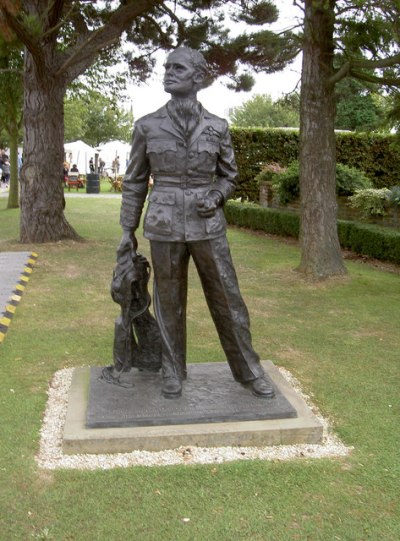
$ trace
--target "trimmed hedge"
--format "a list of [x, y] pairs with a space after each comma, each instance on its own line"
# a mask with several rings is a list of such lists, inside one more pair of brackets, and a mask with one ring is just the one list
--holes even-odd
[[[259, 188], [255, 178], [264, 164], [276, 162], [285, 167], [291, 162], [298, 159], [299, 139], [299, 131], [294, 129], [266, 128], [231, 128], [231, 134], [239, 171], [239, 182], [235, 195], [243, 200], [258, 201], [259, 193]], [[371, 133], [342, 133], [336, 133], [336, 142], [337, 162], [362, 170], [372, 182], [374, 187], [379, 188], [400, 185], [400, 148], [394, 144], [397, 140], [395, 135], [386, 135]]]
[[224, 208], [227, 223], [256, 230], [262, 230], [270, 234], [286, 236], [298, 238], [299, 234], [299, 218], [297, 214], [289, 211], [285, 211], [269, 208], [265, 208], [255, 204], [249, 203], [240, 203], [236, 201], [228, 201]]
[[[338, 220], [338, 233], [341, 246], [354, 252], [381, 260], [400, 264], [400, 231], [378, 226], [349, 221]], [[274, 235], [287, 236], [298, 238], [300, 218], [296, 213], [269, 208], [265, 208], [251, 203], [241, 203], [237, 201], [228, 201], [225, 206], [225, 216], [229, 224], [256, 230], [261, 230]]]

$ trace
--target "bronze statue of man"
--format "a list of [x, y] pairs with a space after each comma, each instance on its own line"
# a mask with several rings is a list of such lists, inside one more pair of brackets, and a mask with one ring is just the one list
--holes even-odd
[[203, 87], [207, 76], [207, 64], [201, 52], [181, 46], [169, 54], [165, 65], [164, 90], [171, 95], [171, 100], [159, 110], [141, 118], [135, 123], [130, 160], [123, 182], [121, 221], [123, 235], [117, 253], [118, 257], [125, 257], [127, 252], [136, 253], [137, 243], [134, 233], [138, 227], [144, 203], [147, 196], [149, 178], [152, 174], [154, 184], [148, 199], [148, 205], [144, 220], [144, 236], [150, 241], [152, 262], [154, 273], [154, 309], [162, 339], [162, 394], [167, 398], [180, 397], [182, 390], [182, 382], [186, 377], [186, 319], [188, 264], [192, 257], [200, 277], [206, 299], [222, 345], [235, 380], [249, 387], [256, 396], [272, 398], [274, 391], [261, 366], [259, 357], [252, 347], [248, 311], [241, 296], [226, 236], [226, 223], [222, 206], [234, 191], [238, 175], [227, 122], [205, 110], [196, 98], [198, 90]]

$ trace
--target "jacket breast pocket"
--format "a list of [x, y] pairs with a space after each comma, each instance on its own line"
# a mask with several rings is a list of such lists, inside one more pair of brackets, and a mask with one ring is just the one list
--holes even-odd
[[147, 144], [147, 153], [149, 157], [152, 173], [166, 172], [174, 172], [176, 168], [177, 148], [176, 141], [168, 139], [161, 139], [159, 140], [150, 140]]
[[197, 146], [198, 155], [199, 159], [198, 170], [209, 173], [214, 173], [216, 168], [217, 161], [217, 157], [219, 153], [219, 145], [217, 142], [209, 141], [199, 140]]
[[144, 231], [150, 233], [164, 236], [168, 236], [172, 234], [173, 212], [175, 204], [175, 193], [152, 192], [149, 198], [148, 208], [147, 209], [144, 222]]

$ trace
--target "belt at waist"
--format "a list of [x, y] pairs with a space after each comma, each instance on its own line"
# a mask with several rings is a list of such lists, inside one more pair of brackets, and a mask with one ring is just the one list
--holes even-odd
[[211, 185], [214, 177], [194, 177], [182, 175], [174, 177], [172, 176], [156, 176], [154, 179], [154, 186], [179, 187], [193, 187], [191, 188], [200, 187], [207, 187]]

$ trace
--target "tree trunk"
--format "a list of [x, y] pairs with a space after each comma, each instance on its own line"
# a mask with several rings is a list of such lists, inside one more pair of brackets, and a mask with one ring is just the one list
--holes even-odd
[[335, 116], [334, 85], [330, 84], [329, 80], [333, 73], [333, 62], [334, 0], [305, 0], [305, 16], [301, 96], [300, 141], [300, 185], [301, 223], [300, 227], [301, 261], [298, 270], [311, 278], [322, 279], [346, 273], [342, 257], [337, 230], [336, 175], [336, 156], [334, 122]]
[[18, 126], [16, 125], [11, 127], [8, 131], [10, 139], [9, 141], [10, 155], [10, 175], [9, 192], [8, 199], [7, 208], [19, 208], [18, 164]]
[[63, 166], [64, 155], [63, 126], [63, 100], [66, 86], [52, 76], [52, 71], [44, 65], [38, 66], [34, 62], [31, 54], [26, 50], [25, 59], [24, 87], [25, 91], [24, 104], [24, 161], [21, 173], [21, 198], [20, 241], [28, 243], [37, 243], [53, 241], [58, 241], [62, 239], [80, 239], [77, 234], [67, 221], [64, 215]]

